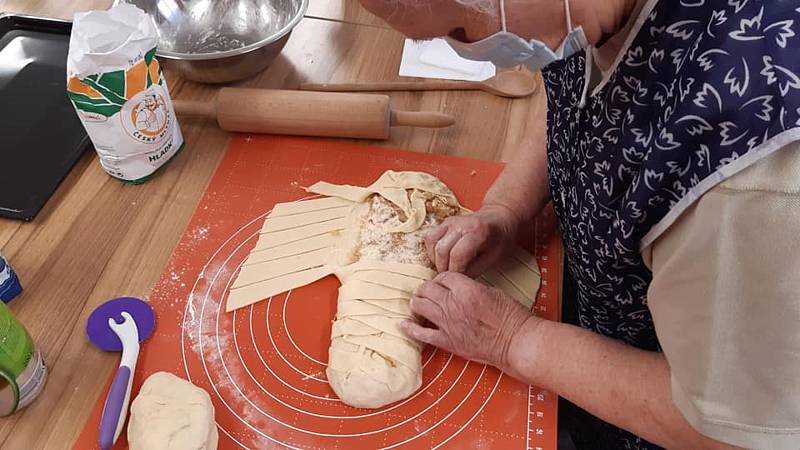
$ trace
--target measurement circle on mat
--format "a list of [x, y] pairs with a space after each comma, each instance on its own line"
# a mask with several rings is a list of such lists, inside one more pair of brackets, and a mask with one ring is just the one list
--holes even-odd
[[338, 281], [330, 277], [312, 285], [270, 298], [247, 309], [226, 313], [224, 304], [231, 283], [255, 242], [267, 212], [241, 227], [213, 253], [193, 286], [184, 314], [181, 341], [184, 367], [187, 379], [207, 390], [215, 400], [217, 419], [221, 432], [243, 448], [257, 448], [276, 443], [291, 448], [393, 448], [410, 444], [423, 448], [438, 448], [448, 443], [475, 420], [498, 389], [502, 376], [498, 370], [428, 348], [423, 354], [423, 386], [409, 398], [377, 410], [355, 409], [340, 402], [328, 385], [325, 374], [331, 322], [335, 314]]

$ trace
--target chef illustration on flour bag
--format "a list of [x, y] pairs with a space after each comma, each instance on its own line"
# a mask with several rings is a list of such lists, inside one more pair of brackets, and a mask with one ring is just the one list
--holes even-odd
[[96, 150], [102, 167], [111, 176], [132, 183], [141, 183], [179, 152], [184, 147], [184, 139], [177, 121], [166, 81], [155, 54], [157, 49], [157, 32], [152, 20], [148, 15], [133, 5], [120, 4], [106, 11], [92, 11], [75, 15], [67, 62], [68, 94]]

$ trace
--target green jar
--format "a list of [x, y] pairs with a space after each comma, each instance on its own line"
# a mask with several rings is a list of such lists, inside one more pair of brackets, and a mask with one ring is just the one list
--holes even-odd
[[45, 364], [41, 354], [35, 347], [34, 342], [25, 328], [12, 314], [6, 305], [0, 301], [0, 416], [11, 415], [31, 403], [42, 391], [46, 381], [47, 373]]

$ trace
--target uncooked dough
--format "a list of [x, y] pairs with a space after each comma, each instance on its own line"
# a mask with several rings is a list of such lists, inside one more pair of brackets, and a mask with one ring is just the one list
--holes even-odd
[[[425, 251], [424, 235], [448, 217], [466, 212], [452, 192], [437, 178], [427, 173], [386, 171], [375, 183], [367, 187], [318, 183], [307, 190], [327, 197], [277, 205], [265, 220], [255, 247], [244, 263], [231, 289], [226, 310], [231, 311], [334, 274], [341, 282], [338, 299], [337, 315], [332, 328], [327, 375], [330, 385], [343, 402], [354, 407], [375, 408], [406, 398], [421, 386], [421, 344], [408, 338], [400, 331], [399, 324], [404, 320], [417, 320], [410, 308], [410, 300], [418, 286], [437, 275]], [[504, 291], [528, 308], [532, 307], [539, 285], [539, 272], [535, 257], [518, 248], [510, 258], [484, 274], [480, 280]]]
[[146, 379], [138, 395], [132, 403], [128, 429], [129, 450], [216, 450], [218, 442], [218, 433], [214, 418], [214, 410], [210, 397], [206, 391], [181, 378], [166, 372], [157, 372]]

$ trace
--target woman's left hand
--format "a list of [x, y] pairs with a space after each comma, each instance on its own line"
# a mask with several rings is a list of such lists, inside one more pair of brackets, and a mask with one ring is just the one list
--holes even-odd
[[496, 366], [502, 370], [509, 370], [508, 351], [514, 336], [521, 329], [523, 324], [534, 316], [520, 304], [499, 290], [483, 285], [462, 274], [445, 271], [432, 280], [421, 285], [411, 303], [411, 310], [432, 323], [436, 328], [425, 327], [412, 321], [406, 321], [401, 324], [402, 330], [411, 338], [438, 347], [467, 359]]

